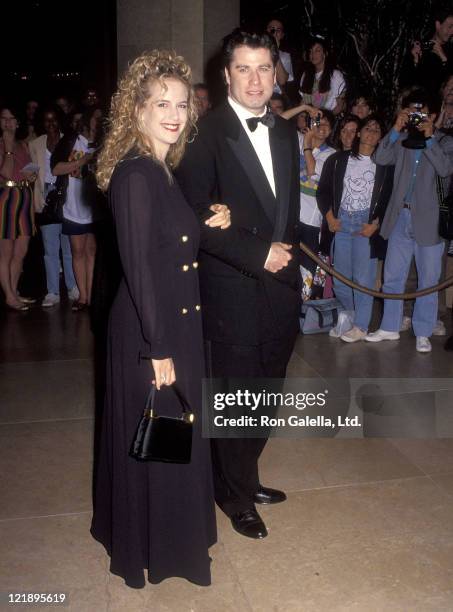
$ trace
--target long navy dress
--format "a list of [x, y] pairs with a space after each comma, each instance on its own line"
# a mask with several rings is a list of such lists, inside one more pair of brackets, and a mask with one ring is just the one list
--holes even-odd
[[[210, 585], [210, 562], [208, 549], [216, 540], [215, 515], [209, 441], [201, 438], [201, 380], [204, 374], [201, 314], [196, 260], [199, 240], [198, 220], [187, 204], [175, 181], [170, 182], [164, 168], [157, 163], [132, 151], [117, 166], [111, 179], [109, 198], [114, 218], [123, 273], [123, 277], [110, 313], [108, 337], [106, 400], [104, 411], [97, 472], [92, 535], [104, 545], [111, 558], [111, 571], [124, 578], [127, 585], [137, 588], [145, 586], [144, 569], [148, 571], [148, 581], [157, 583], [168, 577], [179, 576], [201, 585]], [[150, 358], [160, 359], [173, 357], [177, 382], [196, 416], [195, 420], [191, 463], [187, 465], [169, 464], [155, 462], [139, 463], [127, 455], [151, 384]], [[177, 415], [172, 388], [164, 387], [157, 395], [156, 409], [159, 413]]]

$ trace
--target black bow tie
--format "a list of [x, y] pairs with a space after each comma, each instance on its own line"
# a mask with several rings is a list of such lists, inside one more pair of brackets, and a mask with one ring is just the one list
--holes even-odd
[[259, 122], [260, 122], [264, 125], [269, 128], [273, 128], [275, 124], [275, 117], [271, 111], [268, 111], [266, 114], [260, 117], [252, 117], [245, 120], [251, 132], [255, 131], [257, 127]]

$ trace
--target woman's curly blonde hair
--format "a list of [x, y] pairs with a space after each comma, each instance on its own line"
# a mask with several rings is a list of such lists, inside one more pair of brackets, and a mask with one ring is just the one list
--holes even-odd
[[99, 188], [105, 192], [108, 188], [113, 171], [116, 165], [132, 147], [136, 146], [139, 152], [156, 160], [156, 155], [141, 126], [140, 113], [150, 95], [150, 85], [155, 81], [160, 82], [164, 90], [168, 89], [164, 81], [169, 78], [177, 79], [188, 87], [188, 121], [177, 142], [170, 146], [165, 163], [171, 168], [176, 167], [183, 155], [188, 136], [195, 128], [197, 117], [191, 84], [191, 69], [182, 57], [171, 51], [155, 50], [141, 54], [129, 67], [119, 83], [117, 92], [113, 95], [111, 105], [106, 136], [98, 157], [96, 176]]

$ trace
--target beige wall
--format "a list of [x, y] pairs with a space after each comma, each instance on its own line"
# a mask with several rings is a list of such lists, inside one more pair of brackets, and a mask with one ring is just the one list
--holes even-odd
[[209, 59], [219, 48], [222, 38], [239, 24], [239, 0], [117, 0], [118, 66], [118, 71], [121, 75], [128, 63], [143, 51], [158, 48], [174, 49], [188, 61], [192, 68], [195, 82], [204, 80], [206, 64]]

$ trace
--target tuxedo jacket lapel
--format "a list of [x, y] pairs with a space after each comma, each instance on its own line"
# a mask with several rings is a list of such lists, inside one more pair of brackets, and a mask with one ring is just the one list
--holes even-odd
[[276, 222], [277, 203], [262, 166], [250, 141], [234, 111], [229, 104], [225, 104], [225, 118], [226, 140], [230, 148], [246, 174], [270, 222], [274, 226]]
[[275, 226], [273, 238], [276, 241], [282, 241], [288, 221], [290, 198], [291, 172], [292, 168], [291, 151], [286, 135], [279, 129], [278, 120], [275, 127], [269, 130], [270, 145], [273, 165], [276, 190], [276, 197], [278, 202]]

